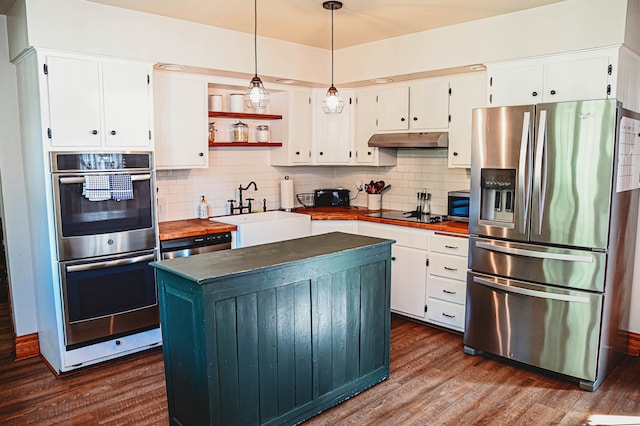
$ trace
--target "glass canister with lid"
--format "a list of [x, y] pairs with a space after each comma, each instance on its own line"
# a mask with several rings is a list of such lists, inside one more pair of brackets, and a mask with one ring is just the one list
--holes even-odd
[[261, 142], [264, 143], [269, 142], [270, 138], [270, 133], [269, 126], [267, 125], [258, 125], [256, 128], [256, 132], [257, 142]]
[[232, 142], [248, 142], [249, 137], [248, 136], [248, 125], [240, 121], [239, 121], [231, 126], [232, 130]]

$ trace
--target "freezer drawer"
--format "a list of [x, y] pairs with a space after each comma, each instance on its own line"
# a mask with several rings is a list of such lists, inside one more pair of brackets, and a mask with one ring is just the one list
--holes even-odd
[[495, 275], [544, 284], [548, 284], [584, 290], [601, 292], [604, 290], [606, 257], [607, 253], [583, 250], [559, 248], [540, 245], [509, 242], [477, 237], [470, 238], [469, 265], [471, 270], [491, 275]]
[[595, 381], [597, 370], [599, 337], [603, 299], [603, 294], [566, 290], [469, 272], [467, 278], [467, 298], [464, 343], [466, 352], [470, 348], [483, 351], [587, 381]]

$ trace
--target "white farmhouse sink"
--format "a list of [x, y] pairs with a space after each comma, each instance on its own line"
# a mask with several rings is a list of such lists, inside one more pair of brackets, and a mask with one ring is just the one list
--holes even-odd
[[209, 219], [213, 221], [235, 225], [237, 226], [233, 240], [233, 247], [238, 248], [302, 237], [311, 235], [311, 224], [309, 215], [280, 211], [270, 211], [261, 213], [254, 213], [216, 217]]

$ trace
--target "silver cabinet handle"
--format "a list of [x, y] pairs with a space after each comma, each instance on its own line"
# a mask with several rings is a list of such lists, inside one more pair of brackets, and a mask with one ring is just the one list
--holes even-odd
[[454, 291], [450, 291], [445, 289], [441, 290], [444, 292], [442, 293], [449, 294], [453, 295], [457, 293]]
[[545, 259], [559, 260], [577, 262], [582, 262], [593, 263], [594, 261], [593, 256], [585, 256], [568, 254], [544, 252], [512, 247], [506, 247], [497, 245], [482, 241], [476, 241], [476, 247], [485, 249], [491, 251], [512, 255], [517, 255], [521, 256]]
[[455, 319], [455, 315], [445, 314], [447, 313], [442, 313], [442, 316], [453, 319], [454, 317]]
[[149, 254], [145, 255], [123, 259], [91, 263], [86, 264], [70, 265], [66, 266], [66, 272], [76, 272], [93, 270], [125, 265], [130, 264], [151, 261], [155, 260], [155, 254]]
[[577, 296], [557, 294], [511, 286], [498, 283], [478, 277], [474, 277], [472, 282], [487, 286], [495, 289], [504, 291], [508, 293], [517, 294], [527, 296], [536, 297], [544, 299], [588, 304], [590, 303], [589, 298]]
[[457, 271], [457, 268], [452, 268], [445, 266], [444, 267], [445, 270], [454, 272]]
[[460, 247], [456, 246], [452, 246], [446, 245], [444, 247], [448, 249], [454, 249], [456, 250]]

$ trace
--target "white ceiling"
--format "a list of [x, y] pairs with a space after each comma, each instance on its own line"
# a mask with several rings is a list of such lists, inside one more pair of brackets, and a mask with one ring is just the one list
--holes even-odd
[[[334, 11], [334, 29], [335, 49], [480, 19], [559, 2], [565, 0], [344, 0], [342, 9]], [[331, 11], [322, 7], [323, 0], [258, 0], [258, 35], [301, 44], [329, 49], [331, 45]], [[88, 0], [94, 2], [176, 18], [253, 34], [254, 30], [254, 1], [250, 0]], [[0, 0], [0, 14], [4, 8], [16, 0]]]

